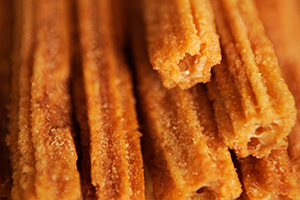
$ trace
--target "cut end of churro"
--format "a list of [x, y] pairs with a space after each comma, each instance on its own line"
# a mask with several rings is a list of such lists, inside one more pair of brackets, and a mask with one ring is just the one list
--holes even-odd
[[147, 33], [149, 56], [154, 69], [161, 75], [163, 85], [168, 88], [172, 88], [178, 85], [182, 89], [190, 88], [200, 82], [204, 83], [210, 81], [210, 72], [212, 67], [221, 62], [221, 56], [219, 42], [214, 21], [214, 15], [209, 0], [203, 0], [197, 1], [193, 0], [187, 1], [164, 2], [157, 0], [153, 1], [147, 0], [144, 3], [145, 19]]
[[272, 45], [266, 36], [261, 22], [258, 17], [254, 2], [242, 0], [237, 1], [231, 0], [212, 0], [216, 18], [217, 29], [220, 35], [223, 57], [222, 63], [213, 68], [212, 82], [207, 84], [211, 100], [213, 100], [216, 119], [218, 124], [221, 136], [224, 142], [229, 148], [233, 149], [238, 156], [243, 157], [250, 155], [261, 157], [268, 155], [272, 149], [277, 149], [279, 146], [287, 143], [284, 138], [288, 135], [295, 122], [296, 113], [295, 106], [295, 102], [288, 88], [281, 75], [276, 56]]

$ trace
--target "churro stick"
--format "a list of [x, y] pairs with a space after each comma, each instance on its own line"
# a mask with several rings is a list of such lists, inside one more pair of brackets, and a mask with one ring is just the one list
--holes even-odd
[[13, 44], [12, 61], [12, 69], [11, 100], [9, 108], [9, 117], [10, 121], [9, 128], [9, 134], [7, 137], [7, 144], [9, 145], [11, 162], [12, 170], [12, 176], [13, 182], [11, 194], [11, 198], [16, 200], [23, 199], [22, 195], [20, 182], [22, 171], [20, 163], [21, 155], [18, 145], [19, 132], [18, 121], [20, 96], [19, 87], [19, 79], [21, 60], [21, 38], [22, 33], [26, 34], [26, 32], [23, 28], [23, 21], [26, 19], [23, 15], [23, 11], [28, 10], [22, 5], [20, 0], [13, 1], [14, 13], [14, 19], [15, 17], [13, 32], [14, 30]]
[[296, 123], [289, 135], [289, 155], [294, 166], [300, 175], [300, 104], [300, 59], [299, 55], [300, 49], [300, 41], [299, 37], [300, 33], [300, 17], [299, 13], [300, 7], [297, 8], [297, 0], [288, 0], [284, 1], [278, 0], [256, 0], [256, 4], [261, 18], [264, 24], [267, 33], [274, 46], [275, 52], [278, 57], [279, 65], [281, 69], [283, 77], [285, 80], [296, 101], [297, 115]]
[[15, 30], [16, 34], [14, 44], [13, 81], [18, 82], [12, 85], [11, 132], [8, 141], [12, 153], [13, 175], [14, 183], [12, 191], [12, 199], [81, 199], [81, 195], [79, 177], [76, 164], [77, 156], [72, 135], [72, 116], [70, 104], [69, 85], [70, 62], [69, 47], [69, 20], [68, 5], [64, 1], [48, 2], [41, 0], [19, 1], [15, 1], [16, 13], [16, 25]]
[[242, 176], [242, 180], [244, 189], [243, 195], [245, 199], [255, 200], [262, 199], [300, 199], [300, 187], [299, 189], [300, 180], [295, 171], [288, 156], [286, 147], [284, 146], [278, 149], [274, 150], [266, 157], [259, 159], [250, 156], [246, 158], [242, 158], [238, 159], [240, 164], [240, 171]]
[[148, 50], [151, 63], [154, 69], [158, 71], [161, 76], [164, 86], [168, 88], [172, 88], [178, 85], [182, 88], [189, 88], [200, 82], [206, 82], [210, 80], [211, 72], [211, 68], [216, 64], [220, 63], [221, 57], [219, 42], [215, 27], [214, 16], [209, 0], [178, 0], [172, 1], [148, 0], [144, 0], [145, 23], [147, 32]]
[[37, 1], [37, 27], [36, 31], [37, 39], [33, 61], [31, 93], [31, 111], [32, 141], [35, 149], [36, 169], [35, 184], [37, 197], [40, 198], [50, 196], [49, 199], [55, 198], [64, 199], [80, 199], [81, 195], [79, 179], [79, 175], [76, 164], [77, 158], [76, 150], [72, 136], [72, 119], [71, 104], [69, 90], [70, 59], [69, 18], [69, 4], [62, 0], [51, 2], [43, 0]]
[[[144, 134], [142, 139], [144, 158], [153, 181], [154, 193], [157, 199], [233, 199], [238, 197], [241, 192], [240, 184], [231, 159], [229, 151], [221, 142], [217, 136], [217, 129], [214, 119], [211, 103], [202, 84], [191, 90], [183, 90], [176, 88], [168, 90], [162, 85], [158, 76], [152, 69], [147, 57], [146, 49], [139, 22], [135, 22], [132, 26], [133, 50], [135, 65], [137, 83], [138, 103], [140, 108], [142, 129]], [[133, 19], [140, 19], [137, 15]]]
[[286, 144], [285, 137], [287, 136], [295, 122], [295, 103], [293, 98], [281, 76], [277, 61], [272, 45], [266, 36], [261, 22], [258, 17], [257, 11], [252, 0], [212, 0], [216, 18], [217, 29], [219, 33], [223, 52], [223, 60], [221, 64], [213, 68], [213, 74], [212, 83], [208, 83], [208, 88], [210, 97], [214, 102], [214, 107], [216, 119], [223, 142], [230, 148], [234, 150], [239, 157], [245, 157], [249, 155], [253, 155], [257, 157], [262, 157], [268, 155], [272, 149], [276, 149], [281, 145]]
[[140, 134], [137, 130], [138, 127], [136, 117], [130, 73], [125, 63], [124, 56], [114, 39], [113, 13], [112, 2], [108, 0], [95, 1], [89, 0], [79, 0], [79, 13], [80, 35], [84, 87], [87, 110], [87, 115], [89, 131], [90, 148], [91, 182], [95, 188], [97, 197], [101, 199], [145, 199], [144, 194], [144, 182], [142, 164], [143, 166], [139, 139]]
[[12, 19], [12, 6], [11, 1], [7, 0], [0, 0], [0, 164], [1, 168], [0, 173], [0, 199], [6, 199], [10, 197], [11, 189], [11, 170], [9, 156], [9, 151], [5, 141], [6, 136], [8, 133], [8, 124], [9, 124], [7, 116], [8, 114], [7, 106], [10, 100], [10, 79], [11, 73], [10, 69], [11, 65], [10, 59], [11, 47], [11, 35], [12, 29], [11, 25]]

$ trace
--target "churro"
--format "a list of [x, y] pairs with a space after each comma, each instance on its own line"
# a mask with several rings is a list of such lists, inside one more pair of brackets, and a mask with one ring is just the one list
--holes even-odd
[[212, 2], [216, 18], [217, 30], [220, 35], [220, 40], [223, 53], [223, 60], [221, 64], [213, 68], [213, 73], [212, 82], [207, 84], [210, 97], [214, 102], [214, 108], [216, 120], [218, 124], [220, 135], [223, 141], [229, 148], [233, 149], [239, 157], [245, 157], [249, 155], [253, 155], [259, 157], [267, 156], [272, 150], [287, 143], [284, 139], [288, 134], [294, 124], [296, 112], [294, 99], [281, 76], [276, 57], [271, 43], [265, 34], [263, 26], [258, 17], [258, 13], [252, 0], [212, 0]]
[[171, 89], [177, 85], [182, 88], [189, 88], [200, 82], [206, 82], [210, 80], [211, 72], [211, 68], [216, 64], [220, 63], [221, 57], [220, 47], [214, 21], [214, 15], [209, 0], [178, 0], [172, 1], [148, 0], [144, 0], [145, 23], [147, 35], [149, 57], [153, 68], [158, 71], [161, 76], [164, 86]]
[[11, 77], [10, 64], [11, 64], [10, 59], [11, 44], [12, 36], [11, 38], [12, 26], [11, 28], [12, 17], [11, 13], [12, 9], [11, 1], [7, 0], [0, 0], [0, 161], [1, 165], [0, 174], [0, 199], [5, 199], [10, 197], [11, 190], [11, 172], [9, 156], [9, 151], [5, 141], [6, 136], [8, 133], [8, 126], [9, 122], [7, 117], [8, 113], [7, 107], [9, 103], [10, 99], [10, 75]]
[[260, 159], [250, 156], [246, 158], [242, 158], [238, 159], [241, 165], [240, 170], [242, 175], [242, 179], [244, 191], [243, 194], [244, 198], [251, 200], [254, 199], [256, 200], [261, 199], [300, 199], [300, 190], [299, 186], [300, 182], [299, 178], [293, 168], [287, 153], [287, 150], [285, 146], [278, 149], [274, 150], [266, 157]]
[[81, 199], [80, 181], [76, 163], [77, 155], [72, 135], [72, 128], [73, 124], [69, 91], [70, 58], [69, 29], [69, 5], [64, 1], [50, 2], [42, 0], [34, 0], [24, 1], [16, 0], [14, 4], [15, 8], [15, 35], [13, 53], [14, 59], [12, 65], [12, 103], [10, 113], [11, 123], [9, 136], [7, 140], [10, 146], [13, 172], [13, 178], [12, 199]]
[[275, 53], [277, 54], [280, 68], [281, 68], [282, 74], [291, 92], [294, 96], [296, 102], [297, 114], [297, 118], [296, 123], [289, 135], [289, 155], [294, 166], [297, 170], [300, 176], [300, 103], [300, 69], [299, 71], [300, 61], [299, 53], [300, 51], [300, 41], [299, 37], [300, 33], [300, 18], [299, 11], [300, 7], [297, 7], [297, 0], [287, 0], [283, 1], [279, 0], [256, 0], [256, 4], [259, 12], [259, 15], [263, 22], [268, 36], [274, 45]]
[[[229, 151], [222, 143], [217, 135], [217, 127], [215, 123], [211, 103], [202, 84], [190, 90], [183, 90], [176, 88], [168, 90], [163, 86], [157, 73], [153, 71], [147, 57], [146, 46], [142, 32], [141, 24], [137, 20], [141, 17], [137, 16], [133, 16], [132, 33], [131, 37], [133, 41], [133, 55], [135, 63], [137, 95], [143, 133], [142, 139], [144, 158], [153, 181], [153, 188], [156, 199], [233, 199], [238, 197], [241, 192], [240, 184], [231, 159]], [[133, 10], [132, 13], [137, 13], [137, 10]], [[132, 4], [137, 4], [136, 0]]]
[[111, 1], [107, 0], [94, 1], [90, 0], [79, 0], [79, 27], [81, 49], [84, 90], [86, 105], [87, 124], [89, 129], [83, 127], [83, 119], [79, 120], [82, 129], [85, 129], [85, 133], [80, 134], [88, 134], [90, 144], [89, 151], [90, 155], [82, 155], [90, 160], [90, 180], [95, 190], [97, 198], [103, 199], [145, 199], [144, 192], [144, 181], [142, 164], [142, 158], [138, 128], [135, 110], [135, 105], [133, 97], [132, 84], [129, 70], [126, 64], [124, 54], [122, 51], [122, 43], [119, 47], [118, 38], [115, 34], [119, 34], [120, 30], [115, 32], [113, 22], [115, 18], [112, 5], [116, 5]]

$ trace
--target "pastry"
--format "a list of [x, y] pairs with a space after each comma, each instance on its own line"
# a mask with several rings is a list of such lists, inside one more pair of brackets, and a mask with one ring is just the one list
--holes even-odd
[[143, 9], [145, 16], [145, 23], [147, 36], [149, 57], [154, 70], [157, 70], [161, 77], [164, 86], [171, 89], [177, 85], [184, 89], [189, 88], [200, 82], [206, 82], [210, 80], [211, 72], [211, 68], [216, 64], [220, 63], [221, 57], [220, 47], [214, 21], [214, 15], [209, 0], [178, 0], [172, 1], [148, 0], [144, 0]]
[[[95, 189], [96, 197], [102, 199], [145, 199], [142, 156], [139, 137], [142, 136], [138, 131], [137, 117], [135, 111], [135, 103], [133, 97], [133, 91], [131, 77], [125, 58], [125, 54], [122, 50], [123, 43], [117, 41], [122, 41], [118, 36], [121, 30], [116, 30], [112, 20], [118, 17], [113, 15], [112, 5], [115, 5], [116, 1], [102, 0], [97, 2], [90, 0], [81, 0], [78, 5], [79, 11], [79, 27], [80, 43], [82, 62], [82, 75], [84, 87], [84, 96], [86, 103], [86, 119], [77, 117], [82, 130], [81, 134], [83, 141], [87, 144], [89, 139], [89, 155], [83, 155], [83, 159], [90, 159], [90, 180], [92, 185]], [[82, 152], [88, 154], [86, 150]], [[82, 144], [83, 149], [86, 145]]]
[[233, 149], [239, 157], [245, 157], [251, 155], [258, 157], [263, 157], [268, 155], [272, 150], [287, 143], [284, 139], [288, 134], [294, 124], [296, 112], [294, 100], [286, 84], [281, 76], [280, 71], [274, 51], [271, 43], [265, 34], [263, 26], [258, 17], [258, 13], [252, 0], [212, 0], [212, 4], [215, 12], [217, 29], [220, 36], [220, 40], [223, 53], [223, 59], [221, 64], [214, 67], [212, 81], [207, 84], [209, 95], [214, 104], [215, 115], [219, 130], [219, 133], [223, 141], [229, 148]]
[[12, 74], [12, 101], [10, 113], [11, 124], [10, 129], [10, 134], [7, 140], [10, 147], [13, 172], [13, 178], [12, 199], [81, 199], [80, 181], [76, 163], [77, 155], [73, 138], [73, 127], [70, 96], [69, 94], [70, 60], [69, 27], [69, 5], [64, 1], [50, 2], [42, 0], [21, 1], [17, 0], [13, 3], [15, 7], [15, 35], [13, 51]]

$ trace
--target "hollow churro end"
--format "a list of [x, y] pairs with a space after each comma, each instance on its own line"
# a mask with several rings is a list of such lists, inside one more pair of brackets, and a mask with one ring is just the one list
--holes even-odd
[[[253, 155], [258, 158], [261, 158], [270, 153], [272, 149], [276, 149], [279, 145], [287, 145], [287, 141], [279, 138], [281, 137], [285, 137], [290, 130], [290, 126], [284, 126], [283, 124], [293, 123], [293, 119], [288, 117], [284, 119], [276, 120], [266, 125], [254, 123], [252, 124], [247, 124], [247, 127], [253, 127], [249, 128], [240, 129], [245, 131], [239, 131], [240, 137], [237, 141], [242, 141], [234, 143], [232, 148], [235, 149], [235, 153], [240, 157], [245, 157], [249, 155]], [[247, 134], [249, 138], [243, 139], [243, 134]]]
[[221, 53], [218, 36], [215, 25], [213, 12], [209, 0], [191, 1], [184, 1], [180, 0], [172, 1], [156, 1], [145, 0], [144, 6], [145, 16], [145, 21], [147, 36], [149, 58], [154, 70], [157, 70], [161, 77], [164, 86], [170, 89], [178, 85], [181, 89], [188, 89], [200, 82], [204, 83], [210, 81], [210, 72], [212, 67], [220, 62], [221, 58]]

